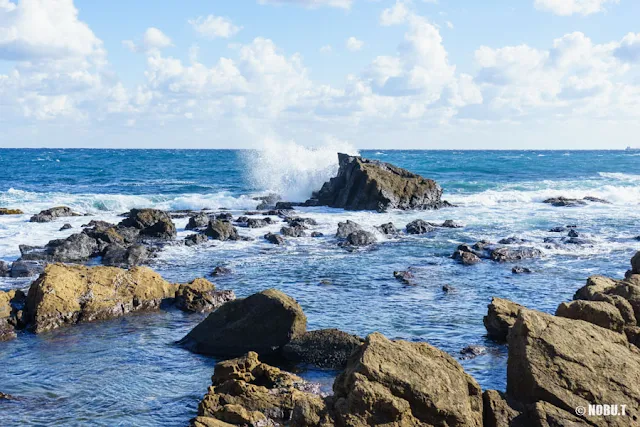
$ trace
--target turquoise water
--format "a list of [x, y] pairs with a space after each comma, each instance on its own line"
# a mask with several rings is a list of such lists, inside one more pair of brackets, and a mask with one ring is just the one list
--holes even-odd
[[[486, 388], [505, 388], [506, 349], [485, 339], [482, 319], [492, 295], [509, 298], [533, 308], [553, 312], [560, 302], [568, 300], [590, 274], [623, 275], [635, 250], [640, 249], [640, 188], [640, 153], [616, 151], [551, 152], [547, 151], [371, 151], [360, 154], [387, 161], [437, 180], [444, 189], [445, 197], [459, 207], [431, 212], [346, 212], [337, 209], [305, 208], [300, 212], [317, 220], [325, 238], [290, 239], [285, 247], [273, 247], [259, 237], [267, 231], [278, 231], [281, 224], [258, 230], [240, 229], [240, 233], [258, 238], [252, 242], [220, 242], [193, 248], [175, 246], [165, 249], [151, 266], [169, 280], [183, 282], [209, 273], [216, 265], [226, 264], [235, 274], [216, 280], [218, 287], [232, 289], [241, 297], [274, 286], [297, 298], [307, 314], [310, 328], [336, 327], [362, 335], [378, 330], [391, 337], [428, 342], [459, 358], [462, 347], [474, 344], [488, 347], [484, 355], [459, 362]], [[77, 229], [87, 218], [62, 219], [48, 224], [28, 224], [29, 215], [61, 203], [103, 219], [117, 221], [117, 215], [134, 207], [172, 209], [229, 208], [237, 215], [256, 206], [255, 196], [275, 191], [297, 198], [309, 194], [335, 171], [336, 153], [303, 153], [299, 156], [227, 150], [0, 150], [0, 205], [23, 209], [25, 216], [0, 218], [0, 259], [11, 261], [19, 257], [18, 244], [39, 244], [71, 234], [75, 230], [57, 231], [67, 221]], [[191, 354], [173, 344], [203, 318], [170, 310], [72, 327], [37, 336], [22, 332], [17, 340], [0, 344], [0, 391], [20, 397], [18, 401], [0, 402], [0, 425], [186, 425], [210, 382], [215, 359]], [[460, 266], [448, 258], [458, 244], [485, 239], [494, 241], [511, 236], [521, 237], [545, 253], [541, 259], [518, 263], [535, 271], [529, 275], [511, 275], [512, 264], [483, 263], [470, 267]], [[349, 253], [338, 247], [333, 236], [338, 222], [349, 218], [374, 231], [374, 226], [392, 220], [399, 228], [417, 217], [438, 223], [450, 218], [466, 225], [461, 229], [441, 229], [430, 235], [387, 239], [379, 234], [375, 248]], [[551, 227], [576, 224], [579, 233], [591, 241], [590, 245], [550, 247], [543, 241]], [[591, 204], [577, 208], [557, 208], [541, 203], [545, 198], [562, 195], [570, 197], [594, 196], [609, 200], [611, 205]], [[393, 270], [415, 269], [416, 286], [407, 286], [393, 279]], [[334, 373], [329, 371], [305, 370], [301, 375], [329, 386]], [[0, 279], [0, 289], [29, 286], [29, 279]], [[186, 220], [176, 220], [180, 237], [186, 236]], [[442, 291], [444, 284], [454, 288], [449, 294]]]

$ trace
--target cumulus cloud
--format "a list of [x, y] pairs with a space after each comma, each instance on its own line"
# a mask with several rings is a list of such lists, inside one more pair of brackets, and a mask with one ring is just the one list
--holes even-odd
[[162, 49], [168, 47], [173, 46], [171, 39], [160, 30], [154, 27], [151, 27], [146, 30], [140, 43], [136, 43], [130, 40], [124, 40], [123, 45], [130, 49], [133, 52], [139, 53]]
[[355, 52], [361, 50], [364, 45], [364, 42], [352, 36], [347, 39], [346, 44], [346, 48], [350, 51]]
[[568, 16], [576, 14], [587, 15], [604, 11], [607, 4], [615, 4], [619, 3], [619, 0], [535, 0], [535, 7], [540, 10], [551, 12], [557, 15], [564, 16]]
[[198, 33], [207, 38], [230, 38], [237, 34], [242, 28], [242, 27], [234, 25], [228, 18], [211, 15], [205, 17], [203, 16], [188, 21]]
[[353, 2], [353, 0], [257, 0], [261, 4], [267, 4], [282, 5], [289, 4], [298, 5], [311, 8], [316, 8], [325, 6], [330, 7], [346, 9], [350, 9]]
[[622, 40], [619, 47], [614, 51], [615, 56], [621, 60], [627, 62], [636, 63], [640, 63], [640, 33], [628, 33]]
[[395, 5], [389, 8], [385, 9], [382, 13], [380, 17], [380, 24], [383, 26], [387, 26], [396, 25], [404, 22], [409, 14], [409, 9], [407, 5], [404, 1], [398, 0]]

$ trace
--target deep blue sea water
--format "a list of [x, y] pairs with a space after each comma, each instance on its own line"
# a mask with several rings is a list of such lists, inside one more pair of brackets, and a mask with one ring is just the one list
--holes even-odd
[[[165, 249], [151, 266], [169, 280], [183, 282], [207, 274], [220, 263], [232, 267], [235, 274], [216, 280], [218, 287], [233, 289], [240, 297], [275, 286], [299, 300], [309, 318], [309, 328], [336, 327], [362, 336], [377, 330], [393, 338], [428, 342], [452, 354], [484, 388], [505, 388], [506, 349], [485, 339], [482, 319], [492, 295], [508, 298], [533, 308], [553, 312], [560, 302], [569, 300], [590, 274], [623, 275], [640, 242], [634, 238], [640, 234], [640, 151], [379, 151], [361, 151], [363, 156], [390, 162], [439, 181], [447, 199], [459, 207], [430, 212], [349, 212], [325, 208], [303, 208], [301, 214], [315, 218], [326, 237], [291, 239], [285, 247], [273, 247], [260, 238], [267, 230], [240, 229], [240, 233], [258, 238], [252, 242], [220, 242], [193, 248], [174, 246]], [[29, 215], [61, 203], [104, 220], [118, 221], [117, 215], [134, 207], [170, 209], [230, 208], [235, 215], [257, 206], [253, 197], [275, 191], [290, 199], [302, 200], [338, 169], [335, 150], [271, 149], [264, 151], [200, 150], [0, 150], [0, 207], [22, 208], [26, 215], [0, 218], [0, 258], [11, 262], [19, 256], [18, 243], [39, 245], [72, 234], [87, 218], [63, 218], [50, 224], [29, 224]], [[170, 310], [66, 328], [37, 336], [22, 332], [16, 340], [0, 344], [0, 391], [20, 397], [18, 401], [0, 402], [0, 425], [95, 425], [186, 426], [208, 386], [215, 359], [190, 353], [172, 344], [200, 321], [203, 317]], [[449, 257], [458, 244], [485, 239], [494, 241], [511, 236], [522, 237], [545, 253], [541, 259], [518, 263], [534, 270], [531, 275], [512, 275], [513, 264], [482, 263], [468, 268], [454, 263]], [[375, 226], [392, 220], [399, 228], [417, 217], [438, 223], [450, 218], [466, 225], [461, 229], [441, 229], [432, 234], [387, 239], [379, 234], [375, 248], [350, 254], [337, 246], [334, 236], [337, 223], [351, 218], [373, 232]], [[549, 247], [543, 241], [551, 227], [572, 224], [592, 244]], [[609, 200], [611, 204], [590, 203], [579, 208], [557, 208], [541, 203], [545, 198], [560, 195], [571, 197], [595, 196]], [[487, 353], [471, 360], [460, 359], [460, 349], [471, 344], [487, 346]], [[415, 269], [417, 286], [404, 285], [393, 278], [393, 270]], [[330, 386], [334, 372], [307, 370], [302, 375]], [[29, 286], [30, 279], [0, 279], [0, 289]], [[182, 238], [187, 220], [175, 220]], [[71, 222], [75, 229], [58, 231], [64, 222]], [[453, 287], [453, 292], [442, 292], [443, 284]], [[279, 223], [267, 229], [277, 233]]]

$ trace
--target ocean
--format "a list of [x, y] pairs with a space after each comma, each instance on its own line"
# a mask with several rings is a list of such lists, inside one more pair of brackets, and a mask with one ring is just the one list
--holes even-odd
[[[640, 151], [420, 151], [360, 150], [362, 156], [389, 162], [435, 180], [445, 189], [443, 198], [457, 206], [435, 211], [350, 212], [327, 208], [298, 208], [300, 215], [314, 218], [325, 237], [291, 239], [281, 248], [262, 240], [263, 233], [280, 230], [281, 223], [262, 229], [239, 229], [241, 234], [257, 238], [253, 241], [211, 242], [197, 247], [168, 246], [150, 266], [172, 282], [184, 282], [207, 275], [218, 265], [229, 266], [235, 274], [214, 279], [217, 286], [244, 296], [269, 288], [277, 288], [297, 299], [308, 317], [309, 329], [337, 328], [363, 336], [377, 330], [392, 338], [425, 341], [450, 353], [484, 388], [505, 389], [507, 348], [486, 339], [482, 318], [493, 295], [553, 314], [559, 303], [569, 300], [590, 274], [622, 277], [640, 244]], [[117, 222], [120, 214], [132, 208], [151, 207], [168, 210], [229, 208], [235, 216], [257, 207], [255, 197], [276, 192], [291, 201], [303, 201], [337, 171], [337, 151], [356, 152], [352, 147], [326, 147], [315, 151], [287, 143], [260, 151], [212, 150], [0, 149], [0, 207], [22, 208], [26, 215], [0, 217], [0, 260], [13, 261], [19, 257], [18, 244], [40, 245], [72, 234], [90, 219], [85, 217], [63, 218], [43, 224], [27, 222], [33, 213], [63, 204], [97, 219]], [[197, 404], [207, 390], [216, 359], [190, 353], [174, 344], [205, 317], [171, 310], [64, 328], [37, 336], [23, 331], [16, 340], [0, 343], [0, 390], [21, 398], [0, 406], [1, 425], [91, 425], [183, 426], [196, 414]], [[544, 252], [541, 258], [516, 263], [532, 270], [531, 274], [512, 274], [513, 263], [484, 262], [473, 266], [461, 266], [450, 258], [457, 245], [485, 239], [494, 242], [514, 235]], [[377, 245], [350, 253], [337, 246], [334, 236], [338, 222], [350, 219], [377, 233]], [[399, 228], [418, 218], [437, 223], [450, 219], [465, 225], [460, 229], [440, 229], [427, 235], [386, 238], [373, 227], [391, 221]], [[550, 245], [543, 239], [559, 236], [548, 229], [572, 224], [587, 244]], [[591, 203], [578, 207], [554, 207], [541, 201], [554, 196], [602, 198], [611, 204]], [[330, 389], [335, 372], [304, 368], [299, 374]], [[414, 270], [416, 286], [405, 285], [394, 278], [394, 270]], [[27, 288], [31, 280], [0, 278], [0, 289]], [[485, 353], [467, 360], [459, 351], [470, 345], [484, 346]], [[191, 234], [184, 230], [187, 219], [175, 219], [179, 238]], [[58, 231], [67, 222], [74, 228]]]

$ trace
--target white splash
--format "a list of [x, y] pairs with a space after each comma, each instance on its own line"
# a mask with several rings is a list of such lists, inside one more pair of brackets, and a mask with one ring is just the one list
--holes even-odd
[[260, 150], [247, 152], [245, 159], [250, 180], [254, 187], [265, 192], [272, 192], [280, 195], [285, 201], [303, 201], [309, 198], [313, 191], [319, 190], [323, 184], [336, 174], [338, 170], [338, 152], [357, 155], [358, 151], [350, 144], [334, 139], [330, 139], [321, 147], [307, 147], [291, 142], [283, 142], [272, 139], [265, 139]]

